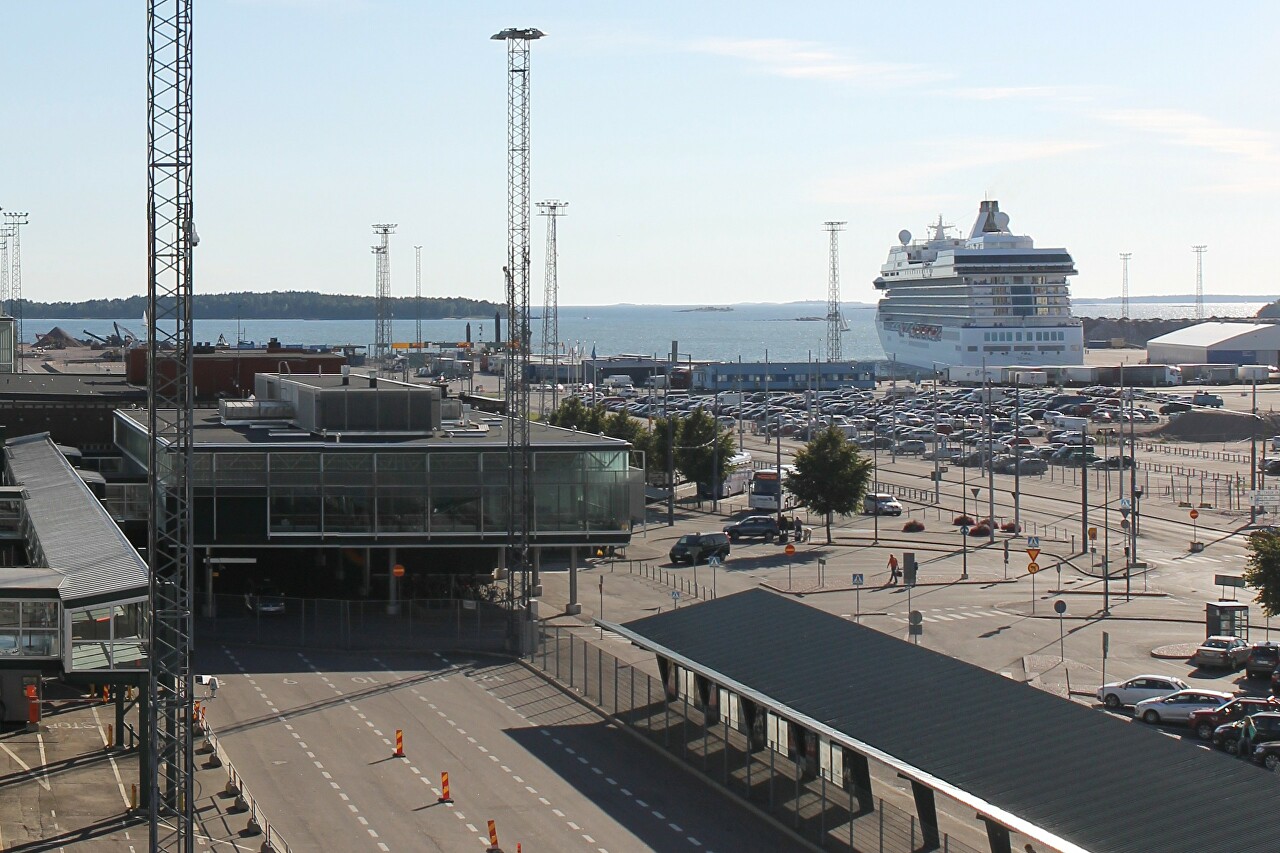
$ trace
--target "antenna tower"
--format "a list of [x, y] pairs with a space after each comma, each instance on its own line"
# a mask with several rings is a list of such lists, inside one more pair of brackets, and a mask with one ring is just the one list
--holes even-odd
[[421, 274], [422, 270], [421, 261], [421, 244], [415, 247], [415, 311], [416, 315], [415, 338], [415, 348], [423, 349], [421, 297]]
[[830, 265], [828, 295], [826, 356], [828, 362], [838, 362], [842, 360], [842, 342], [843, 320], [840, 301], [840, 283], [838, 235], [847, 223], [843, 221], [829, 221], [824, 224], [824, 228], [829, 234], [830, 241], [829, 250]]
[[565, 214], [564, 209], [569, 203], [556, 200], [548, 200], [537, 203], [541, 215], [547, 218], [547, 231], [542, 340], [542, 349], [544, 361], [550, 355], [552, 368], [551, 372], [552, 410], [558, 405], [559, 369], [558, 291], [557, 219]]
[[8, 221], [7, 225], [10, 267], [8, 285], [6, 289], [7, 306], [10, 314], [15, 320], [15, 370], [22, 373], [23, 333], [23, 307], [21, 261], [20, 227], [28, 223], [27, 212], [5, 212], [4, 216]]
[[1129, 261], [1133, 254], [1126, 252], [1119, 255], [1122, 261], [1122, 318], [1127, 320], [1130, 319], [1129, 268]]
[[[544, 36], [535, 28], [507, 28], [491, 38], [506, 41], [508, 58], [507, 116], [508, 120], [508, 255], [505, 270], [507, 287], [508, 333], [506, 414], [508, 418], [507, 442], [509, 503], [508, 526], [508, 582], [509, 600], [515, 603], [517, 591], [522, 605], [528, 607], [531, 590], [528, 582], [530, 530], [532, 519], [531, 482], [532, 472], [528, 374], [531, 346], [529, 273], [530, 269], [529, 237], [530, 201], [529, 178], [529, 120], [530, 42]], [[513, 578], [520, 575], [520, 589], [515, 591]]]
[[151, 851], [195, 851], [194, 796], [192, 629], [193, 548], [191, 519], [192, 487], [193, 353], [192, 292], [193, 250], [198, 241], [193, 223], [192, 162], [192, 0], [148, 0], [148, 225], [149, 255], [147, 300], [148, 362], [148, 505], [149, 619], [150, 624], [148, 697], [151, 714], [142, 762]]
[[395, 232], [396, 224], [376, 224], [372, 226], [376, 235], [380, 236], [380, 243], [372, 247], [372, 251], [375, 256], [376, 278], [375, 301], [375, 333], [374, 354], [375, 370], [382, 371], [384, 362], [391, 349], [392, 329], [392, 309], [390, 297], [389, 235]]
[[1202, 267], [1203, 254], [1207, 251], [1207, 245], [1193, 245], [1193, 250], [1196, 254], [1196, 316], [1197, 320], [1204, 320], [1204, 315], [1203, 286]]

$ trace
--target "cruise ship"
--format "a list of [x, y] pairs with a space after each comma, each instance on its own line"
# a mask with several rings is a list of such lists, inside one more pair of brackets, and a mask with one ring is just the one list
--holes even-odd
[[927, 369], [1065, 365], [1083, 364], [1084, 346], [1082, 323], [1071, 315], [1068, 277], [1076, 273], [1071, 255], [1063, 248], [1035, 248], [1032, 237], [1016, 235], [1009, 228], [1009, 218], [994, 200], [982, 201], [977, 218], [967, 238], [950, 235], [940, 216], [926, 240], [913, 240], [909, 231], [902, 231], [873, 285], [885, 295], [879, 300], [876, 325], [887, 358], [897, 363]]

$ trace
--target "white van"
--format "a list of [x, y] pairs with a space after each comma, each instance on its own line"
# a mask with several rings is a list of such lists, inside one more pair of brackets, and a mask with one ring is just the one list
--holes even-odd
[[893, 495], [888, 493], [869, 493], [864, 496], [863, 515], [883, 515], [900, 516], [903, 511], [903, 507]]

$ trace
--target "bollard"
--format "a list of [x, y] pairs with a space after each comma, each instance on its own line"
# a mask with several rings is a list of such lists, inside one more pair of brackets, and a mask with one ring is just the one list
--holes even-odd
[[490, 841], [490, 845], [487, 849], [486, 853], [502, 853], [501, 848], [499, 847], [495, 821], [491, 819], [486, 822]]
[[101, 701], [103, 705], [109, 702], [109, 686], [104, 685], [102, 689], [102, 697]]
[[136, 811], [138, 808], [138, 786], [136, 782], [131, 785], [130, 808], [131, 811]]
[[276, 853], [276, 849], [272, 843], [270, 837], [270, 831], [259, 849], [259, 853]]
[[235, 777], [229, 777], [223, 792], [229, 796], [238, 796], [240, 793], [240, 789], [234, 778]]
[[261, 826], [257, 818], [256, 814], [250, 814], [245, 831], [249, 835], [257, 835], [262, 833]]
[[236, 811], [246, 811], [249, 807], [242, 791], [238, 791], [237, 793], [233, 810]]
[[395, 751], [393, 753], [393, 757], [406, 757], [403, 747], [403, 731], [397, 728], [395, 737], [396, 743]]
[[438, 799], [438, 803], [449, 804], [453, 804], [453, 800], [450, 793], [449, 776], [447, 772], [441, 772], [441, 795]]
[[106, 738], [105, 749], [110, 750], [114, 748], [114, 729], [113, 724], [107, 724], [106, 731]]

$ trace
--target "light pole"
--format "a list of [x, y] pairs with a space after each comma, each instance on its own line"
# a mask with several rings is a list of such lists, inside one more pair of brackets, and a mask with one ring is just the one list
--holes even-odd
[[[1108, 440], [1111, 430], [1103, 429], [1097, 432], [1103, 439], [1102, 469], [1104, 477], [1104, 526], [1103, 533], [1104, 545], [1101, 565], [1104, 583], [1104, 606], [1102, 616], [1110, 616], [1109, 595], [1110, 576], [1109, 563], [1109, 471], [1107, 465]], [[1082, 477], [1087, 480], [1088, 471], [1086, 457], [1082, 455]], [[1084, 451], [1087, 453], [1087, 444]]]
[[712, 507], [713, 513], [718, 513], [718, 503], [722, 482], [720, 475], [719, 444], [719, 405], [718, 400], [720, 391], [716, 390], [714, 398], [712, 424], [713, 428], [713, 470], [712, 493]]
[[933, 381], [932, 408], [933, 422], [934, 480], [935, 484], [934, 493], [935, 505], [940, 504], [940, 485], [941, 475], [938, 448], [939, 441], [938, 424], [938, 378], [937, 363], [933, 362], [934, 374]]
[[[1258, 486], [1257, 482], [1258, 472], [1257, 445], [1259, 416], [1257, 410], [1257, 378], [1255, 373], [1252, 379], [1252, 399], [1251, 410], [1253, 419], [1251, 431], [1250, 460], [1250, 489], [1256, 493]], [[1256, 495], [1250, 502], [1250, 524], [1254, 525], [1257, 521], [1257, 500]]]
[[[872, 435], [873, 461], [873, 476], [872, 491], [873, 495], [878, 493], [878, 454], [879, 420], [878, 414], [873, 424]], [[873, 498], [873, 544], [878, 544], [879, 511], [879, 501]]]

